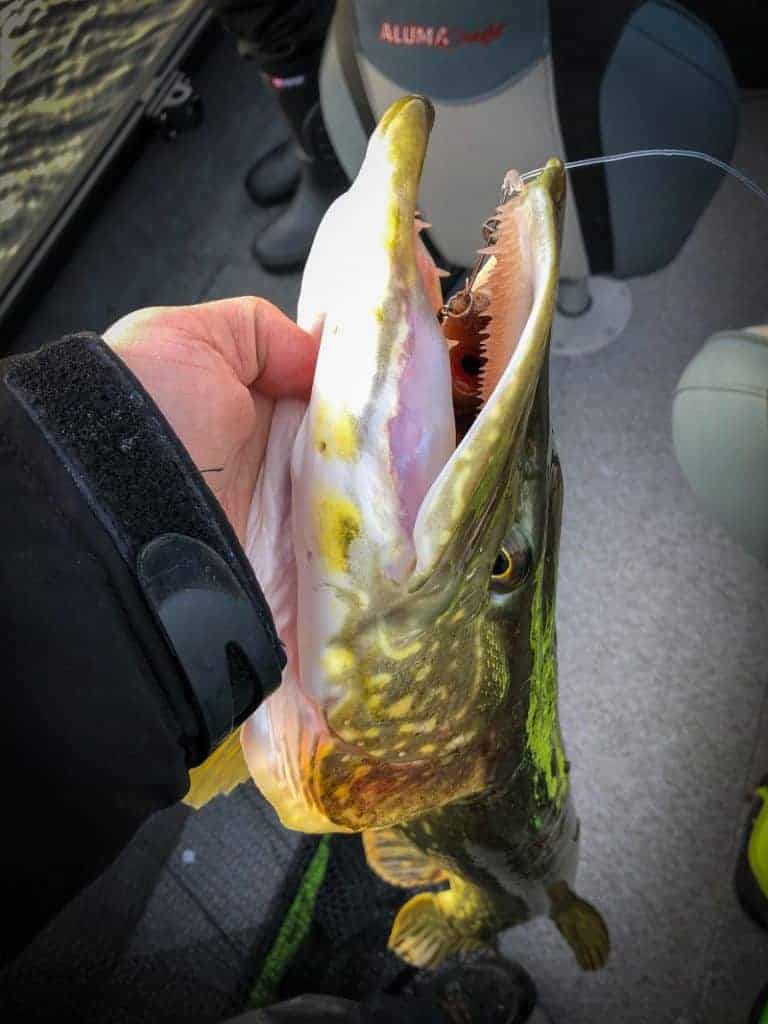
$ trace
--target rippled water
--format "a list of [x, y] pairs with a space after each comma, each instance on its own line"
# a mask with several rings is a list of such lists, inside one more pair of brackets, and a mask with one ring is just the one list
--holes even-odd
[[136, 85], [181, 18], [199, 4], [199, 0], [12, 0], [0, 0], [0, 274], [91, 148], [105, 123]]

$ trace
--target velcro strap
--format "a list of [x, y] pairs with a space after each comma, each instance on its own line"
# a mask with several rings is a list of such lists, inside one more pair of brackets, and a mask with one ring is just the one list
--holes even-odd
[[[45, 437], [142, 588], [151, 609], [183, 667], [205, 726], [200, 741], [210, 749], [277, 686], [286, 658], [267, 603], [230, 523], [177, 436], [135, 376], [96, 334], [73, 334], [36, 352], [10, 361], [4, 374], [6, 386]], [[210, 641], [212, 655], [206, 659], [203, 645], [192, 640], [196, 635]], [[157, 583], [160, 570], [170, 573], [165, 584]]]

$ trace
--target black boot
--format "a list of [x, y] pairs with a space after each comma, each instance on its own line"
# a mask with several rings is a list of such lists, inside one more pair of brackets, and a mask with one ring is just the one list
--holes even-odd
[[265, 269], [275, 272], [293, 271], [303, 265], [320, 221], [331, 202], [349, 186], [349, 181], [338, 161], [326, 131], [319, 100], [318, 62], [308, 62], [302, 73], [283, 79], [272, 76], [269, 80], [293, 131], [300, 170], [298, 185], [291, 203], [285, 212], [255, 239], [252, 249], [253, 255]]
[[534, 982], [522, 967], [490, 950], [478, 950], [447, 963], [432, 973], [417, 974], [416, 978], [405, 987], [405, 992], [428, 1000], [440, 1008], [450, 1024], [546, 1024], [550, 1020], [538, 1005]]
[[286, 140], [270, 150], [251, 166], [245, 177], [245, 188], [251, 199], [258, 205], [266, 207], [282, 202], [290, 198], [295, 192], [300, 178], [302, 166], [293, 140]]

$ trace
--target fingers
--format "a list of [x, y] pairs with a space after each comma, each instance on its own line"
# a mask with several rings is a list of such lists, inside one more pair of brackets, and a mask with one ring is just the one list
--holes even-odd
[[294, 397], [308, 398], [310, 392], [320, 339], [304, 331], [274, 305], [261, 298], [246, 296], [188, 306], [147, 308], [127, 315], [107, 330], [103, 337], [108, 344], [123, 351], [138, 345], [143, 349], [151, 348], [155, 356], [162, 356], [162, 346], [170, 342], [203, 343], [221, 355], [243, 385], [271, 398]]
[[275, 306], [261, 298], [246, 296], [216, 301], [189, 308], [206, 325], [206, 338], [228, 361], [242, 383], [269, 398], [309, 397], [317, 357], [318, 343]]
[[319, 338], [301, 329], [288, 317], [270, 303], [262, 299], [252, 299], [250, 311], [254, 328], [254, 342], [256, 354], [256, 372], [249, 385], [260, 393], [273, 398], [292, 397], [308, 398], [311, 390], [319, 346]]

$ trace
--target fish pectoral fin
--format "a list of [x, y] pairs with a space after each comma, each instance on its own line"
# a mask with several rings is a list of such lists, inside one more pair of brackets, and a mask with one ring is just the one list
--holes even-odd
[[250, 778], [246, 762], [241, 748], [238, 732], [234, 733], [200, 765], [190, 770], [190, 789], [183, 799], [184, 803], [198, 810], [216, 795], [230, 793], [236, 786]]
[[602, 968], [607, 962], [610, 951], [610, 940], [607, 926], [600, 912], [591, 904], [574, 893], [565, 882], [559, 882], [550, 887], [548, 891], [550, 902], [550, 915], [558, 929], [571, 947], [580, 967], [585, 970], [596, 970]]
[[450, 885], [443, 891], [418, 894], [405, 903], [396, 916], [389, 939], [389, 948], [411, 965], [422, 968], [434, 968], [449, 956], [486, 946], [493, 945], [504, 918], [503, 910], [494, 894], [465, 880], [459, 875], [445, 872]]
[[399, 829], [370, 830], [363, 833], [363, 845], [368, 865], [378, 876], [391, 885], [407, 888], [438, 884], [448, 878], [446, 871], [408, 839]]
[[461, 951], [483, 945], [478, 939], [463, 935], [452, 925], [443, 912], [439, 899], [440, 893], [422, 893], [413, 897], [405, 903], [396, 916], [389, 938], [388, 947], [407, 963], [419, 968], [435, 968], [445, 959]]

